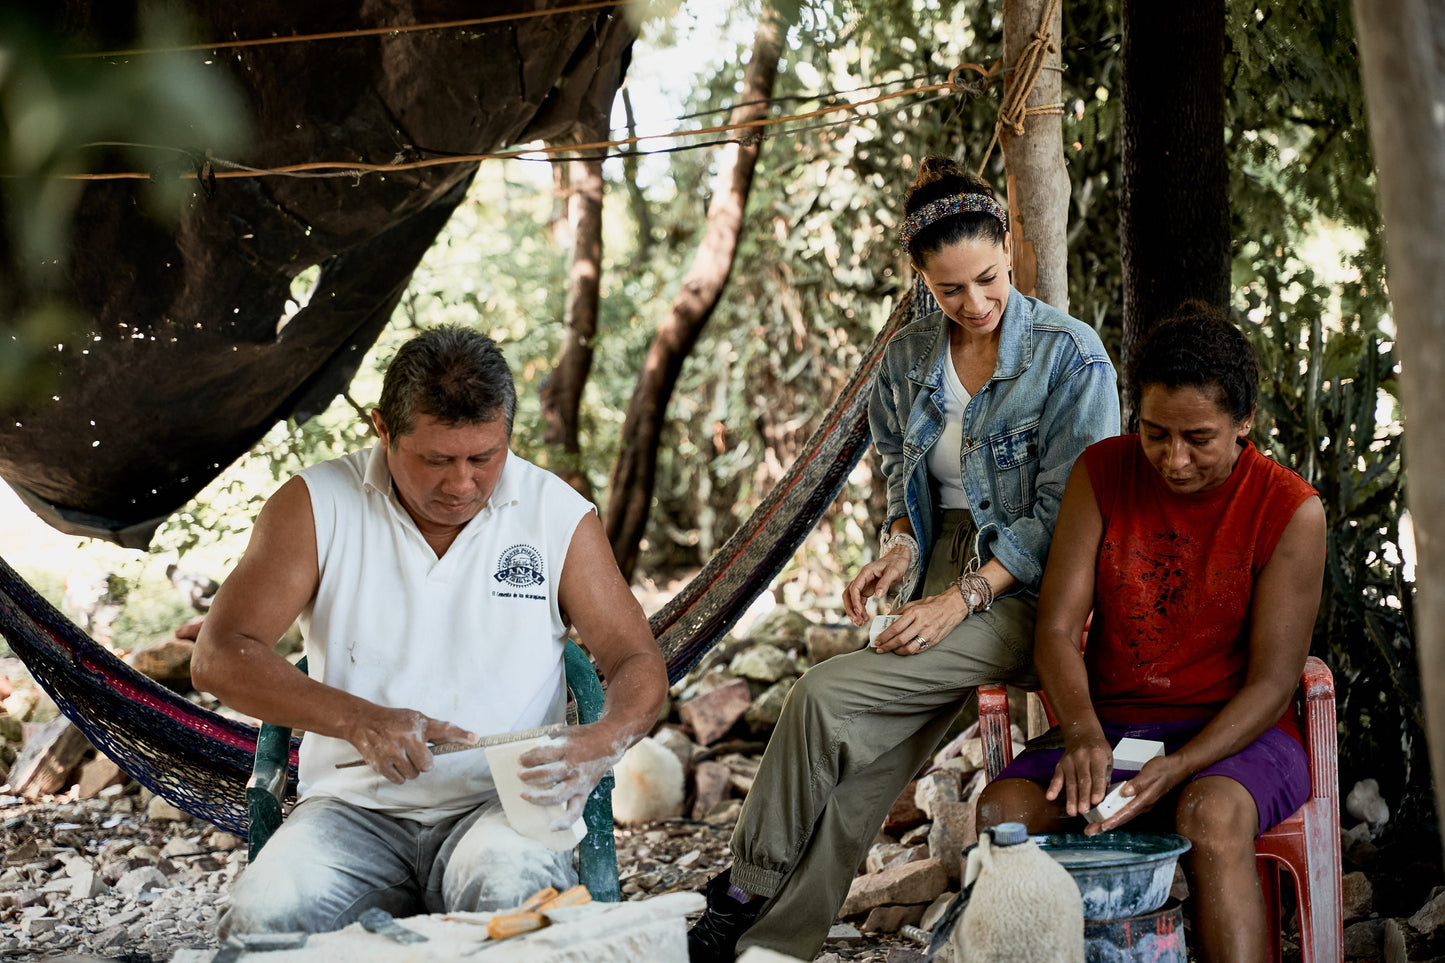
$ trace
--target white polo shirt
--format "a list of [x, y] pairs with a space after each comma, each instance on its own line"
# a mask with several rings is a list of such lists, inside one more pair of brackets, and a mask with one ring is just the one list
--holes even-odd
[[[384, 445], [375, 446], [304, 470], [316, 527], [320, 584], [315, 601], [300, 617], [311, 677], [381, 705], [417, 710], [485, 736], [564, 720], [565, 685], [562, 655], [566, 632], [557, 598], [565, 555], [579, 521], [594, 506], [555, 476], [510, 452], [488, 504], [467, 524], [439, 559], [395, 495]], [[365, 767], [337, 769], [335, 764], [360, 758], [348, 741], [305, 734], [300, 755], [300, 797], [325, 794], [362, 807], [429, 824], [475, 807], [495, 792], [483, 751], [438, 755], [431, 771], [397, 786]]]

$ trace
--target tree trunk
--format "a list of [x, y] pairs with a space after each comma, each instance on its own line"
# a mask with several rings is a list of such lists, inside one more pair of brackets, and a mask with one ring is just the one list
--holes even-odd
[[545, 424], [543, 442], [549, 449], [549, 467], [589, 501], [593, 496], [590, 482], [582, 466], [579, 424], [581, 398], [593, 360], [592, 342], [596, 334], [599, 310], [602, 252], [603, 161], [599, 158], [573, 162], [566, 180], [570, 188], [567, 204], [569, 226], [573, 244], [565, 309], [563, 341], [557, 364], [539, 392]]
[[[653, 225], [649, 206], [639, 181], [639, 161], [634, 143], [628, 150], [628, 155], [623, 160], [625, 180], [631, 208], [636, 224], [637, 247], [633, 262], [635, 269], [645, 265], [650, 255], [653, 243]], [[628, 89], [624, 86], [620, 93], [626, 117], [628, 137], [637, 137], [637, 131], [634, 113]]]
[[[1005, 124], [999, 138], [1005, 161], [1012, 253], [1014, 286], [1023, 294], [1035, 296], [1067, 313], [1069, 305], [1067, 277], [1067, 226], [1069, 207], [1070, 181], [1065, 167], [1062, 143], [1062, 116], [1057, 113], [1041, 113], [1027, 116], [1024, 135], [1017, 135], [1011, 125]], [[1005, 76], [1005, 102], [1025, 77], [1018, 67], [1026, 48], [1038, 29], [1050, 0], [1005, 0], [1003, 25]], [[1054, 12], [1048, 28], [1053, 40], [1025, 106], [1057, 105], [1061, 100], [1060, 45], [1062, 4]]]
[[[1123, 360], [1126, 365], [1133, 345], [1156, 323], [1183, 301], [1194, 297], [1226, 308], [1229, 300], [1230, 252], [1227, 163], [1225, 154], [1223, 69], [1225, 0], [1181, 0], [1172, 4], [1151, 0], [1123, 0], [1120, 230], [1123, 280]], [[1132, 426], [1136, 413], [1125, 411], [1125, 423]]]
[[[639, 545], [648, 520], [655, 482], [657, 449], [668, 403], [682, 366], [720, 298], [731, 270], [762, 139], [750, 131], [743, 131], [740, 140], [721, 149], [716, 185], [708, 210], [704, 238], [667, 316], [651, 345], [625, 416], [622, 434], [624, 445], [611, 476], [606, 521], [607, 534], [623, 575], [630, 577], [637, 561]], [[730, 123], [740, 123], [766, 116], [774, 85], [784, 30], [774, 8], [766, 6], [756, 32], [752, 54], [744, 79]]]
[[1408, 484], [1408, 500], [1415, 527], [1418, 558], [1415, 633], [1437, 810], [1445, 818], [1441, 787], [1445, 782], [1445, 596], [1437, 575], [1445, 569], [1445, 488], [1433, 481], [1445, 476], [1445, 450], [1433, 425], [1445, 401], [1445, 322], [1439, 307], [1445, 300], [1445, 212], [1438, 200], [1445, 196], [1445, 129], [1437, 106], [1445, 101], [1445, 10], [1430, 0], [1356, 0], [1355, 13], [1370, 132], [1378, 169], [1379, 191], [1386, 233], [1389, 287], [1398, 334], [1407, 463], [1414, 484]]

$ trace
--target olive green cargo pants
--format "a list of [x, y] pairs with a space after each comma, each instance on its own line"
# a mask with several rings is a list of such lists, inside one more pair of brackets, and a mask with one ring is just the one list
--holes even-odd
[[[809, 669], [791, 690], [743, 807], [732, 841], [732, 884], [768, 899], [755, 923], [738, 942], [739, 953], [754, 944], [809, 961], [816, 955], [859, 867], [893, 803], [935, 749], [973, 689], [981, 683], [1003, 681], [1038, 688], [1032, 660], [1036, 600], [1027, 594], [998, 599], [989, 611], [972, 614], [939, 643], [916, 655], [899, 656], [866, 648], [830, 659]], [[952, 537], [961, 524], [971, 535], [972, 525], [967, 512], [948, 512], [925, 579], [924, 597], [950, 590], [963, 562], [957, 546], [972, 539]]]

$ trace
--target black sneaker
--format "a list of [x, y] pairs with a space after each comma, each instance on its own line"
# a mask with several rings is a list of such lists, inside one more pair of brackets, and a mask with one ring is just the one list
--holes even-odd
[[730, 883], [730, 869], [711, 879], [703, 890], [707, 903], [704, 913], [688, 930], [689, 963], [734, 963], [736, 956], [736, 943], [756, 919], [766, 900], [757, 897], [746, 903], [740, 902], [728, 894]]

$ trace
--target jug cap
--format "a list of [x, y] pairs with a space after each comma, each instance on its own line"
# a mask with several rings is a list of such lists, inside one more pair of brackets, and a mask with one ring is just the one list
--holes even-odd
[[993, 843], [997, 846], [1011, 846], [1021, 844], [1029, 839], [1027, 827], [1021, 822], [1005, 822], [997, 825], [993, 830]]

